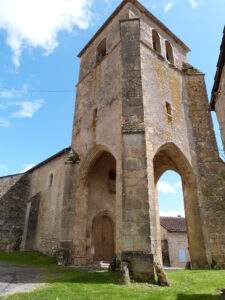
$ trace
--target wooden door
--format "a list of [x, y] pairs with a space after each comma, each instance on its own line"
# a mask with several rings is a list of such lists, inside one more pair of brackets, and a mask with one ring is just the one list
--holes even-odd
[[112, 259], [114, 255], [114, 228], [113, 223], [109, 217], [105, 216], [100, 216], [94, 220], [93, 227], [93, 238], [94, 256], [94, 260], [97, 261], [103, 261], [110, 262]]

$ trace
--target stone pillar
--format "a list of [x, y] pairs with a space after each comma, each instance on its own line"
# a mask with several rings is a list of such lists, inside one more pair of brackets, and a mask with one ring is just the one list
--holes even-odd
[[68, 163], [65, 168], [65, 178], [64, 185], [63, 202], [61, 220], [61, 240], [64, 240], [71, 239], [71, 235], [73, 231], [74, 218], [75, 210], [74, 205], [75, 207], [74, 194], [74, 187], [76, 183], [75, 180], [76, 180], [75, 171], [75, 165]]
[[[123, 185], [122, 208], [122, 222], [123, 226], [122, 247], [123, 253], [129, 253], [133, 258], [135, 266], [139, 265], [139, 267], [133, 269], [132, 272], [138, 272], [138, 278], [146, 281], [146, 278], [151, 278], [154, 270], [149, 267], [149, 261], [148, 257], [151, 251], [149, 202], [148, 195], [147, 170], [145, 138], [142, 88], [140, 54], [140, 19], [129, 19], [121, 21], [122, 61], [123, 75], [122, 86], [122, 114], [123, 122], [122, 126], [123, 148], [123, 167]], [[142, 258], [146, 256], [146, 259]]]
[[29, 219], [31, 206], [31, 202], [28, 202], [27, 205], [26, 213], [25, 218], [25, 222], [23, 231], [22, 240], [20, 247], [20, 250], [23, 251], [25, 250], [27, 236], [28, 226]]
[[185, 69], [185, 86], [187, 94], [187, 105], [189, 110], [190, 137], [194, 166], [197, 177], [198, 195], [206, 248], [209, 263], [223, 267], [225, 267], [225, 216], [225, 165], [220, 158], [217, 147], [210, 112], [207, 94], [204, 79], [204, 75], [193, 68]]
[[39, 209], [41, 197], [41, 193], [38, 193], [30, 199], [29, 198], [29, 202], [27, 202], [27, 206], [25, 218], [24, 227], [21, 245], [19, 249], [23, 251], [26, 250], [33, 250], [34, 248], [35, 241], [34, 241], [36, 233], [38, 220]]
[[75, 208], [76, 204], [76, 195], [75, 197], [77, 186], [77, 182], [79, 165], [79, 157], [75, 151], [71, 149], [65, 162], [65, 175], [64, 186], [63, 201], [61, 219], [61, 227], [60, 240], [58, 244], [60, 251], [63, 251], [64, 247], [63, 245], [67, 245], [66, 246], [65, 252], [72, 256], [66, 258], [69, 263], [74, 263], [73, 257], [74, 255], [74, 245], [77, 241], [74, 241], [74, 228], [76, 220], [76, 215], [75, 217], [76, 212]]

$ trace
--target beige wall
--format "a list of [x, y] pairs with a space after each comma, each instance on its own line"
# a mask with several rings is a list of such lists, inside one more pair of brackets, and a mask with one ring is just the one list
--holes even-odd
[[[61, 216], [64, 187], [64, 183], [65, 163], [66, 155], [63, 155], [50, 161], [46, 164], [33, 171], [31, 181], [30, 198], [34, 197], [36, 194], [41, 193], [38, 220], [36, 232], [33, 242], [33, 248], [45, 253], [51, 254], [54, 247], [55, 248], [60, 237]], [[50, 186], [50, 175], [53, 174], [53, 179], [52, 186]]]
[[[80, 64], [80, 80], [77, 87], [76, 108], [73, 131], [72, 146], [75, 151], [79, 154], [81, 161], [72, 175], [71, 186], [72, 196], [76, 204], [74, 210], [74, 217], [71, 217], [71, 221], [73, 230], [69, 233], [69, 237], [74, 241], [74, 258], [77, 263], [86, 263], [90, 250], [90, 220], [87, 216], [90, 207], [93, 207], [96, 200], [88, 196], [89, 190], [87, 179], [87, 175], [90, 168], [95, 162], [103, 151], [109, 152], [116, 159], [117, 173], [117, 181], [116, 186], [117, 192], [115, 196], [115, 204], [110, 207], [110, 212], [116, 211], [115, 231], [116, 241], [115, 249], [119, 253], [121, 237], [121, 225], [122, 211], [121, 207], [122, 183], [121, 177], [122, 163], [121, 157], [122, 153], [122, 141], [121, 130], [122, 108], [121, 100], [122, 98], [122, 75], [121, 56], [120, 31], [119, 20], [124, 18], [127, 14], [125, 7], [112, 21], [109, 26], [105, 28], [82, 56]], [[107, 39], [107, 55], [100, 63], [96, 64], [96, 48], [105, 36]], [[101, 199], [96, 208], [91, 212], [92, 216], [99, 211], [106, 209], [104, 199]], [[96, 119], [94, 121], [94, 110], [97, 109]], [[76, 179], [74, 174], [77, 174]]]
[[[170, 263], [170, 267], [174, 267], [183, 268], [185, 267], [187, 262], [190, 261], [189, 253], [188, 248], [188, 242], [187, 235], [186, 233], [172, 232], [168, 232], [165, 228], [161, 226], [161, 240], [167, 240], [168, 242], [168, 246]], [[185, 254], [186, 260], [181, 259], [180, 255], [180, 251], [184, 252]], [[184, 258], [183, 255], [182, 258]]]

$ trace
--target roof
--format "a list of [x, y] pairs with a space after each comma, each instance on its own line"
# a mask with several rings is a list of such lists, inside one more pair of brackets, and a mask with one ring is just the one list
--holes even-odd
[[11, 174], [12, 175], [1, 176], [0, 179], [6, 178], [8, 177], [12, 177], [21, 175], [31, 173], [35, 170], [51, 161], [67, 153], [71, 150], [71, 147], [67, 147], [53, 155], [53, 156], [50, 157], [38, 164], [33, 167], [27, 171], [23, 173]]
[[214, 80], [214, 85], [212, 91], [211, 101], [210, 104], [211, 110], [215, 110], [215, 105], [217, 97], [217, 95], [219, 87], [222, 74], [223, 69], [225, 62], [225, 26], [224, 26], [222, 42], [220, 48], [220, 53], [217, 65], [217, 69], [216, 74]]
[[68, 148], [65, 148], [62, 150], [58, 152], [52, 156], [48, 158], [40, 163], [36, 165], [32, 168], [30, 169], [26, 172], [24, 173], [30, 173], [42, 166], [55, 159], [67, 153], [71, 150], [71, 147], [66, 147]]
[[159, 27], [160, 27], [168, 34], [182, 47], [188, 52], [190, 51], [189, 47], [186, 45], [169, 29], [157, 18], [144, 7], [139, 1], [135, 0], [123, 0], [121, 3], [99, 29], [96, 33], [91, 39], [80, 52], [78, 55], [78, 57], [82, 57], [81, 56], [87, 49], [91, 44], [97, 37], [113, 19], [121, 10], [127, 3], [131, 3], [137, 7], [140, 11], [157, 23]]
[[179, 217], [160, 217], [160, 222], [161, 226], [167, 230], [167, 231], [172, 232], [187, 232], [186, 226], [186, 222], [185, 218]]

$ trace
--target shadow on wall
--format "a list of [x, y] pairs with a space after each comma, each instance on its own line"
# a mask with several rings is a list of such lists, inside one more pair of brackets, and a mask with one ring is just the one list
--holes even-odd
[[225, 298], [221, 297], [223, 296], [217, 295], [212, 295], [200, 294], [188, 295], [180, 294], [177, 296], [177, 300], [220, 300], [225, 299]]

